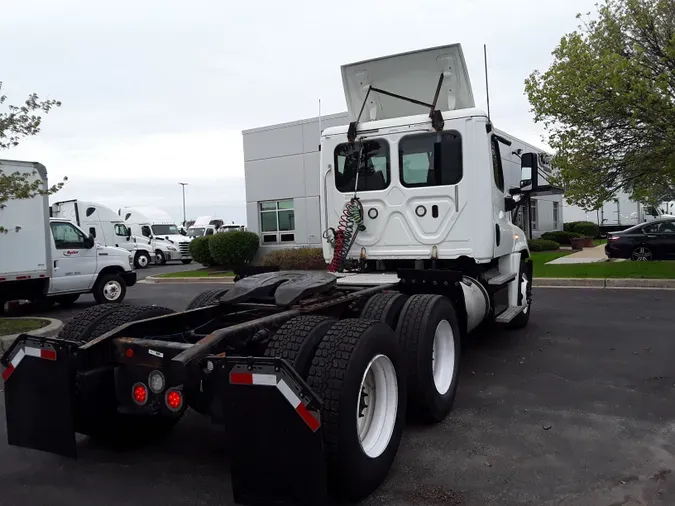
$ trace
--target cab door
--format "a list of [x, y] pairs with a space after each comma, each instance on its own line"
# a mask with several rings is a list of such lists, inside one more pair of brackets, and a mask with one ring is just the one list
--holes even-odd
[[92, 241], [78, 228], [69, 222], [51, 222], [53, 274], [50, 287], [50, 294], [73, 291], [88, 290], [93, 284], [97, 268], [98, 245]]

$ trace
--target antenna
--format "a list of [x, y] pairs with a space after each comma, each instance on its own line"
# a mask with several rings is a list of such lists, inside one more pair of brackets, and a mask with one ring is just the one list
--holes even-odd
[[319, 97], [318, 102], [318, 115], [319, 131], [320, 136], [322, 132], [321, 115], [321, 100]]
[[488, 74], [487, 51], [487, 46], [488, 45], [484, 44], [484, 55], [485, 77], [486, 90], [487, 100], [487, 108], [488, 120], [491, 121], [490, 117], [490, 107], [489, 84]]

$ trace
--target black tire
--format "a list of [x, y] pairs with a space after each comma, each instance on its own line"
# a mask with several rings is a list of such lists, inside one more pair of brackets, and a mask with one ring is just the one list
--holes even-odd
[[63, 307], [69, 307], [73, 305], [79, 298], [81, 294], [69, 294], [67, 295], [63, 295], [54, 297], [56, 303]]
[[159, 265], [165, 265], [167, 261], [162, 251], [160, 250], [156, 250], [155, 255], [156, 253], [156, 258], [155, 263]]
[[[409, 417], [415, 420], [433, 423], [442, 421], [452, 409], [457, 388], [461, 345], [460, 338], [460, 329], [455, 311], [451, 301], [442, 296], [425, 294], [411, 296], [402, 311], [396, 333], [407, 361], [408, 413]], [[433, 357], [436, 328], [444, 321], [448, 322], [452, 335], [454, 366], [448, 389], [443, 393], [439, 392], [434, 381]]]
[[[386, 477], [398, 450], [405, 419], [406, 381], [402, 354], [393, 331], [384, 323], [371, 320], [345, 319], [335, 324], [322, 339], [316, 352], [307, 379], [308, 384], [324, 401], [322, 414], [323, 436], [330, 490], [335, 495], [351, 500], [358, 500], [367, 496], [380, 486]], [[369, 457], [365, 452], [359, 439], [356, 420], [362, 397], [361, 387], [366, 369], [373, 359], [379, 355], [388, 357], [395, 370], [398, 400], [392, 433], [382, 453], [377, 456]]]
[[[507, 328], [511, 330], [521, 329], [527, 326], [529, 322], [531, 312], [532, 296], [532, 264], [522, 259], [520, 265], [518, 277], [519, 282], [518, 291], [518, 305], [526, 305], [527, 309], [522, 312], [517, 316], [508, 324]], [[523, 293], [521, 282], [527, 279], [526, 293]]]
[[194, 297], [191, 302], [187, 305], [186, 310], [187, 311], [194, 309], [205, 307], [217, 304], [220, 297], [226, 293], [230, 288], [218, 288], [205, 291]]
[[[103, 274], [98, 279], [93, 290], [93, 295], [98, 304], [109, 303], [121, 303], [126, 295], [126, 284], [123, 278], [117, 274]], [[115, 290], [118, 295], [112, 300], [109, 295], [113, 292], [108, 290], [112, 283], [116, 286]]]
[[121, 306], [117, 304], [102, 304], [87, 308], [82, 311], [72, 318], [64, 325], [59, 334], [59, 338], [83, 342], [87, 342], [92, 331], [99, 322], [108, 315], [111, 311], [119, 309]]
[[138, 269], [144, 269], [149, 266], [151, 262], [151, 258], [149, 254], [145, 251], [138, 251], [134, 258], [134, 266]]
[[360, 318], [380, 321], [389, 325], [392, 329], [396, 329], [397, 323], [403, 307], [408, 299], [408, 296], [397, 292], [375, 294], [371, 297], [363, 308], [361, 312]]
[[182, 259], [181, 262], [185, 265], [187, 265], [191, 263], [192, 261], [192, 259]]
[[92, 328], [86, 340], [88, 341], [104, 334], [124, 324], [131, 322], [174, 313], [176, 312], [169, 308], [158, 306], [143, 306], [117, 305], [117, 310], [107, 312]]
[[285, 323], [277, 331], [269, 340], [263, 356], [270, 357], [277, 357], [287, 360], [304, 380], [306, 379], [316, 350], [321, 340], [335, 323], [335, 319], [319, 316], [299, 316]]

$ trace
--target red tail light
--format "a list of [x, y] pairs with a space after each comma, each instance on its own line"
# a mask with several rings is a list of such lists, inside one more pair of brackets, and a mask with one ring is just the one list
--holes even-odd
[[138, 383], [134, 385], [132, 390], [133, 400], [139, 405], [143, 405], [147, 402], [148, 396], [148, 390], [146, 386], [142, 383]]
[[170, 390], [166, 392], [165, 400], [166, 404], [169, 409], [173, 411], [178, 411], [182, 408], [183, 402], [183, 396], [181, 392], [177, 390]]

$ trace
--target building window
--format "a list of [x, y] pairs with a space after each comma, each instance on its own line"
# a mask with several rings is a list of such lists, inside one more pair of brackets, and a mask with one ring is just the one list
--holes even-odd
[[382, 140], [368, 140], [362, 143], [345, 143], [337, 146], [334, 153], [335, 173], [335, 185], [339, 192], [347, 193], [355, 191], [357, 172], [359, 177], [358, 191], [370, 191], [383, 190], [389, 186], [390, 178], [390, 155], [388, 142]]
[[554, 229], [558, 229], [559, 227], [559, 203], [557, 202], [553, 202], [553, 217]]
[[530, 220], [532, 225], [532, 229], [534, 230], [538, 230], [538, 213], [537, 200], [532, 199], [530, 203]]
[[[424, 134], [405, 136], [399, 143], [399, 160], [401, 183], [407, 187], [419, 187], [453, 185], [458, 183], [462, 177], [462, 159], [461, 138], [458, 132], [447, 131], [440, 134]], [[441, 165], [439, 173], [435, 170], [434, 156], [437, 149], [436, 144], [440, 136], [440, 149]]]
[[295, 220], [294, 216], [293, 199], [287, 200], [260, 202], [260, 228], [263, 244], [273, 244], [281, 242], [294, 242], [294, 238]]

